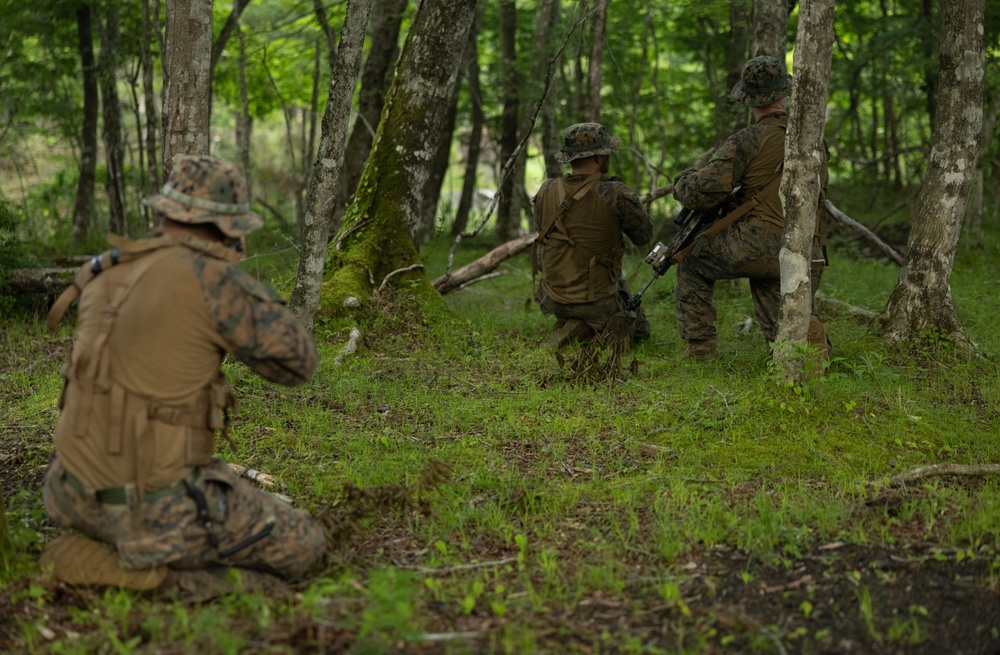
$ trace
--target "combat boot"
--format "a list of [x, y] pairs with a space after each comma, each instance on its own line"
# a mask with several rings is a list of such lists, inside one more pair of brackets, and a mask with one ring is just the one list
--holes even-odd
[[718, 342], [716, 337], [712, 337], [707, 339], [694, 339], [688, 340], [688, 346], [684, 353], [684, 357], [689, 359], [702, 360], [710, 358], [716, 351], [718, 346]]
[[111, 546], [82, 535], [65, 535], [57, 538], [48, 544], [40, 558], [39, 563], [43, 569], [51, 568], [51, 576], [55, 579], [69, 584], [127, 588], [142, 591], [147, 591], [159, 587], [167, 576], [168, 569], [165, 565], [150, 569], [138, 570], [131, 570], [124, 568], [117, 551]]
[[587, 341], [593, 338], [595, 332], [584, 322], [577, 319], [569, 319], [564, 322], [561, 319], [557, 324], [556, 328], [543, 340], [542, 345], [553, 350], [558, 350], [570, 343], [574, 341]]

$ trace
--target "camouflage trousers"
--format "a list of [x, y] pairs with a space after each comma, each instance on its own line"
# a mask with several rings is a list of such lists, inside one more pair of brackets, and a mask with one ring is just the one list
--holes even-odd
[[628, 283], [622, 278], [618, 284], [618, 291], [610, 296], [590, 303], [565, 304], [554, 301], [539, 287], [534, 296], [544, 316], [557, 316], [557, 329], [565, 320], [575, 319], [583, 321], [598, 335], [604, 331], [613, 316], [625, 314], [630, 323], [630, 337], [635, 341], [641, 341], [649, 338], [651, 333], [650, 323], [641, 306], [633, 317], [626, 309], [626, 302], [631, 295]]
[[[680, 335], [685, 341], [711, 339], [717, 336], [715, 325], [716, 311], [713, 303], [714, 281], [722, 279], [748, 278], [755, 311], [755, 318], [768, 342], [774, 341], [781, 299], [779, 255], [783, 237], [778, 228], [753, 218], [736, 222], [704, 244], [697, 256], [693, 253], [684, 258], [677, 266], [676, 301], [676, 313]], [[822, 248], [814, 241], [811, 270], [812, 294], [817, 292], [824, 265]], [[815, 308], [812, 313], [819, 320]]]
[[124, 568], [135, 570], [148, 569], [165, 564], [176, 570], [214, 569], [232, 567], [267, 573], [286, 579], [302, 578], [323, 555], [326, 545], [323, 528], [304, 510], [294, 508], [280, 499], [245, 483], [224, 463], [216, 460], [196, 470], [189, 479], [188, 490], [144, 501], [139, 505], [132, 503], [115, 504], [98, 502], [95, 491], [86, 488], [67, 472], [59, 458], [55, 457], [49, 467], [43, 493], [47, 513], [54, 522], [64, 528], [72, 528], [95, 540], [115, 546]]

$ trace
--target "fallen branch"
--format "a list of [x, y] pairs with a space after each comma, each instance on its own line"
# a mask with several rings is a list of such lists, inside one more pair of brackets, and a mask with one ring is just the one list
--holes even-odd
[[826, 207], [829, 215], [858, 232], [874, 244], [887, 256], [899, 266], [904, 266], [904, 258], [891, 246], [878, 237], [875, 233], [837, 208], [830, 200], [826, 200]]
[[6, 282], [9, 292], [17, 295], [42, 294], [53, 296], [58, 296], [64, 289], [70, 285], [78, 269], [74, 268], [60, 268], [31, 268], [11, 269], [7, 271]]
[[531, 233], [500, 245], [476, 260], [456, 270], [436, 278], [432, 284], [442, 295], [446, 294], [473, 280], [481, 277], [493, 271], [504, 261], [529, 249], [538, 233]]
[[945, 463], [918, 467], [891, 478], [889, 482], [889, 487], [897, 487], [929, 477], [944, 476], [983, 476], [1000, 474], [1000, 464], [966, 465]]
[[518, 561], [516, 557], [508, 557], [497, 560], [458, 565], [452, 567], [440, 568], [431, 568], [419, 566], [399, 566], [398, 568], [410, 570], [414, 570], [420, 573], [431, 575], [437, 575], [492, 566], [500, 566]]
[[863, 307], [853, 305], [837, 298], [827, 295], [820, 291], [818, 291], [815, 296], [816, 300], [829, 306], [838, 311], [855, 317], [868, 319], [873, 318], [877, 315], [877, 312]]

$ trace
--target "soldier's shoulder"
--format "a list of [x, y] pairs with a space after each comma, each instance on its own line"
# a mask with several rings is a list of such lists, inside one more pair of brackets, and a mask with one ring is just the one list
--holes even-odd
[[608, 204], [614, 206], [623, 202], [641, 206], [641, 202], [637, 193], [620, 178], [616, 177], [608, 177], [601, 181], [597, 186], [597, 192]]
[[219, 301], [232, 301], [234, 295], [247, 295], [261, 300], [283, 302], [282, 297], [268, 284], [257, 279], [235, 264], [193, 251], [188, 251], [187, 258], [191, 263], [195, 276], [206, 295]]

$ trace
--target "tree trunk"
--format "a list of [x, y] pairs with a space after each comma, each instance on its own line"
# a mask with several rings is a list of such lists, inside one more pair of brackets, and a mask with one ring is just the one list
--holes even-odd
[[[142, 0], [142, 15], [143, 33], [139, 44], [142, 69], [145, 138], [144, 145], [146, 154], [145, 159], [147, 168], [143, 196], [147, 196], [160, 192], [159, 166], [157, 156], [157, 115], [153, 76], [154, 68], [150, 45], [153, 39], [153, 27], [154, 20], [150, 13], [149, 0]], [[144, 224], [148, 227], [151, 223], [151, 211], [143, 205]]]
[[386, 95], [393, 77], [393, 63], [399, 52], [398, 42], [402, 19], [408, 0], [377, 0], [371, 13], [371, 43], [362, 74], [357, 116], [346, 147], [342, 174], [331, 227], [331, 235], [340, 229], [340, 222], [352, 196], [356, 191], [378, 127]]
[[743, 66], [747, 59], [748, 43], [747, 25], [748, 19], [747, 5], [745, 1], [737, 0], [730, 3], [730, 37], [726, 57], [726, 93], [717, 100], [715, 108], [716, 142], [721, 143], [725, 138], [747, 126], [748, 122], [747, 108], [742, 104], [729, 98], [728, 93], [740, 80]]
[[109, 228], [112, 233], [128, 236], [125, 201], [126, 182], [125, 177], [124, 148], [122, 140], [122, 113], [117, 88], [117, 52], [120, 36], [119, 10], [116, 5], [109, 3], [104, 21], [99, 21], [101, 46], [100, 65], [100, 86], [102, 101], [103, 125], [102, 137], [107, 171], [105, 185], [109, 206]]
[[589, 120], [593, 122], [600, 122], [601, 104], [602, 77], [601, 73], [607, 20], [607, 15], [609, 0], [596, 0], [598, 4], [595, 10], [592, 48], [588, 65], [588, 108]]
[[238, 82], [241, 104], [236, 116], [235, 127], [235, 139], [240, 158], [241, 166], [246, 182], [248, 200], [253, 203], [253, 178], [251, 166], [251, 147], [253, 119], [249, 111], [249, 101], [246, 77], [246, 49], [244, 33], [241, 27], [237, 21], [236, 29], [239, 43], [238, 76]]
[[307, 196], [302, 249], [296, 281], [290, 300], [290, 306], [307, 328], [312, 329], [315, 315], [319, 305], [331, 219], [343, 162], [343, 148], [346, 137], [351, 105], [360, 70], [366, 28], [373, 0], [350, 0], [341, 35], [337, 58], [332, 72], [329, 96], [322, 123], [319, 154], [314, 165]]
[[212, 0], [174, 0], [166, 3], [166, 49], [163, 56], [164, 77], [163, 106], [164, 137], [163, 158], [164, 179], [168, 176], [175, 161], [183, 155], [208, 155], [210, 151], [210, 117], [212, 33]]
[[[787, 0], [752, 0], [750, 54], [751, 58], [764, 55], [775, 57], [784, 62], [787, 49], [787, 27], [789, 15]], [[801, 41], [797, 41], [800, 48], [804, 45]]]
[[83, 4], [76, 12], [78, 46], [81, 63], [83, 86], [83, 119], [80, 142], [81, 152], [78, 182], [75, 199], [72, 233], [73, 240], [79, 243], [85, 240], [93, 223], [94, 188], [96, 177], [97, 139], [99, 105], [97, 72], [94, 55], [91, 7]]
[[478, 169], [485, 118], [480, 87], [480, 70], [478, 60], [478, 49], [476, 45], [482, 13], [478, 11], [472, 25], [463, 60], [467, 62], [467, 76], [471, 121], [462, 191], [451, 232], [452, 237], [456, 237], [464, 232], [468, 224], [469, 214], [472, 207], [478, 178]]
[[874, 331], [889, 345], [928, 339], [946, 338], [956, 345], [970, 347], [955, 312], [950, 289], [950, 279], [955, 253], [982, 139], [984, 88], [984, 51], [983, 34], [984, 0], [945, 0], [942, 5], [939, 87], [940, 92], [929, 167], [921, 188], [916, 215], [909, 235], [906, 262], [896, 286], [875, 322]]
[[[423, 191], [420, 233], [417, 244], [426, 243], [432, 240], [435, 234], [437, 221], [437, 211], [440, 199], [443, 182], [446, 175], [451, 153], [457, 115], [458, 93], [460, 84], [457, 80], [450, 98], [447, 102], [448, 106], [443, 128], [437, 137], [437, 143], [434, 156], [431, 162], [430, 172]], [[462, 65], [460, 71], [468, 68]]]
[[10, 534], [6, 513], [7, 503], [2, 487], [0, 487], [0, 564], [6, 565], [7, 561], [14, 553], [14, 549]]
[[[517, 69], [516, 44], [516, 9], [515, 0], [502, 0], [500, 7], [500, 36], [501, 64], [504, 76], [503, 89], [503, 108], [501, 116], [501, 126], [498, 170], [502, 172], [506, 163], [513, 155], [518, 143], [519, 77]], [[519, 210], [515, 192], [514, 173], [511, 169], [499, 182], [499, 199], [496, 223], [495, 245], [499, 245], [508, 241], [516, 236], [520, 221]]]
[[214, 73], [215, 68], [225, 49], [227, 43], [233, 32], [237, 30], [239, 26], [240, 17], [245, 9], [250, 4], [251, 0], [236, 0], [233, 4], [233, 8], [222, 28], [219, 35], [211, 45], [209, 80]]
[[447, 99], [456, 83], [462, 53], [476, 9], [476, 0], [421, 0], [401, 54], [370, 157], [366, 164], [355, 200], [347, 213], [338, 243], [344, 243], [331, 279], [326, 287], [322, 306], [332, 312], [343, 312], [345, 298], [353, 297], [362, 300], [369, 298], [375, 289], [383, 289], [391, 273], [393, 285], [410, 289], [424, 302], [443, 307], [443, 301], [421, 270], [412, 238], [419, 216], [422, 190], [428, 174], [430, 155], [426, 146], [444, 125]]
[[776, 335], [777, 348], [774, 359], [785, 379], [802, 380], [805, 374], [818, 372], [806, 370], [807, 360], [802, 359], [792, 344], [806, 344], [813, 299], [811, 278], [813, 239], [824, 177], [825, 151], [823, 139], [834, 30], [834, 0], [813, 0], [800, 9], [796, 42], [801, 44], [795, 54], [793, 77], [793, 98], [785, 147], [785, 162], [780, 189], [784, 211], [784, 231], [783, 244], [779, 254], [782, 298]]

